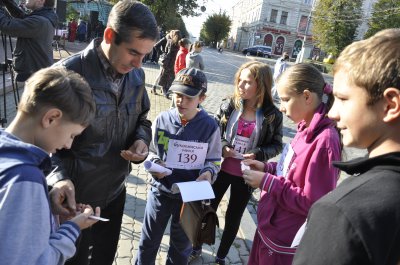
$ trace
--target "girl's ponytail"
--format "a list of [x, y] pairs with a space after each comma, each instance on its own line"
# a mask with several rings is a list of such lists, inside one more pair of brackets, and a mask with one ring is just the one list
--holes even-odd
[[334, 100], [333, 91], [332, 87], [329, 83], [325, 83], [323, 90], [324, 96], [328, 98], [325, 100], [323, 100], [327, 107], [328, 112], [331, 108], [333, 104]]

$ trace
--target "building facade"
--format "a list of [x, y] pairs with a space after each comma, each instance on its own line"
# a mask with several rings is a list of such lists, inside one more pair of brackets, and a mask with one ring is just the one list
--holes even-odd
[[[240, 51], [247, 47], [255, 45], [262, 45], [271, 46], [273, 55], [280, 56], [284, 52], [288, 52], [291, 58], [295, 59], [300, 52], [304, 42], [304, 47], [307, 52], [306, 57], [320, 56], [320, 50], [312, 43], [312, 20], [311, 13], [315, 5], [318, 0], [239, 0], [232, 8], [229, 14], [232, 20], [232, 27], [227, 44], [227, 48], [233, 50]], [[362, 6], [364, 15], [361, 23], [357, 31], [356, 41], [362, 39], [365, 33], [368, 29], [368, 20], [371, 16], [373, 5], [379, 0], [364, 0]]]
[[254, 45], [262, 45], [271, 46], [273, 55], [280, 56], [284, 52], [288, 52], [291, 58], [296, 58], [303, 46], [305, 40], [305, 47], [313, 48], [311, 30], [310, 16], [314, 0], [239, 0], [233, 7], [231, 11], [232, 27], [228, 41], [227, 48], [239, 51], [247, 47]]

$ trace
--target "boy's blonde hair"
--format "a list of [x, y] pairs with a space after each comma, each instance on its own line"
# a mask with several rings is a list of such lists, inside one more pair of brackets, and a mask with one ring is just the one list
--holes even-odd
[[27, 80], [21, 100], [18, 106], [18, 111], [22, 112], [29, 116], [33, 116], [44, 113], [42, 111], [51, 108], [59, 108], [63, 113], [63, 119], [84, 126], [88, 126], [95, 114], [95, 104], [90, 87], [86, 81], [78, 74], [61, 67], [53, 67], [51, 68], [45, 68], [40, 70], [34, 74]]
[[346, 71], [350, 83], [367, 90], [369, 97], [368, 105], [372, 105], [382, 98], [385, 89], [391, 87], [400, 89], [400, 29], [386, 29], [377, 33], [368, 39], [352, 43], [344, 49], [335, 63], [333, 71], [334, 74], [342, 70]]
[[263, 105], [265, 100], [269, 102], [267, 103], [273, 104], [271, 95], [272, 81], [272, 73], [268, 65], [260, 62], [254, 61], [243, 63], [235, 75], [235, 79], [234, 83], [235, 87], [233, 99], [234, 99], [235, 108], [240, 110], [241, 104], [241, 99], [238, 88], [241, 71], [245, 69], [249, 69], [257, 84], [257, 96], [256, 106], [253, 107], [259, 108]]

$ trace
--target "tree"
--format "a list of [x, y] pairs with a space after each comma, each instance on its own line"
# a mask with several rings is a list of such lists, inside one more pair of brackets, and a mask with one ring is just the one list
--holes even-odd
[[79, 18], [79, 12], [76, 11], [72, 6], [70, 2], [67, 2], [66, 7], [66, 20], [68, 21], [72, 21], [70, 20]]
[[207, 43], [212, 43], [212, 47], [216, 47], [217, 42], [219, 42], [222, 40], [226, 39], [228, 37], [232, 22], [225, 12], [223, 13], [210, 15], [203, 24], [200, 34], [200, 38], [206, 42]]
[[356, 35], [356, 31], [361, 21], [361, 18], [363, 14], [362, 9], [362, 4], [363, 0], [319, 0], [316, 5], [315, 10], [312, 15], [313, 28], [312, 29], [313, 38], [319, 48], [326, 52], [333, 54], [334, 56], [338, 56], [341, 51], [348, 45], [353, 42]]
[[196, 11], [199, 6], [196, 0], [143, 0], [142, 2], [149, 6], [154, 15], [156, 19], [158, 24], [165, 30], [174, 29], [178, 29], [182, 30], [183, 28], [187, 35], [186, 28], [181, 26], [182, 16], [196, 16], [200, 15]]
[[368, 24], [369, 28], [364, 37], [367, 38], [373, 35], [377, 32], [384, 29], [391, 28], [400, 28], [400, 0], [380, 0], [375, 3], [373, 7], [372, 16]]

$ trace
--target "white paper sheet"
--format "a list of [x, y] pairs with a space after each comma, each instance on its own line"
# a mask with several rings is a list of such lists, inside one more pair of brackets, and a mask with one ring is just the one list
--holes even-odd
[[191, 182], [186, 182], [174, 183], [171, 188], [173, 193], [177, 193], [180, 191], [182, 198], [183, 202], [197, 201], [200, 200], [211, 199], [215, 198], [215, 195], [212, 189], [211, 184], [207, 181], [189, 181]]
[[251, 169], [250, 166], [246, 165], [241, 161], [241, 168], [242, 172], [246, 170], [250, 170]]
[[294, 238], [291, 245], [292, 248], [298, 246], [305, 232], [306, 228], [306, 226], [307, 222], [305, 222], [299, 229]]
[[172, 172], [171, 170], [160, 165], [152, 162], [150, 161], [144, 161], [144, 165], [145, 169], [146, 170], [150, 172], [162, 173], [166, 173], [167, 176], [171, 174], [172, 174]]

